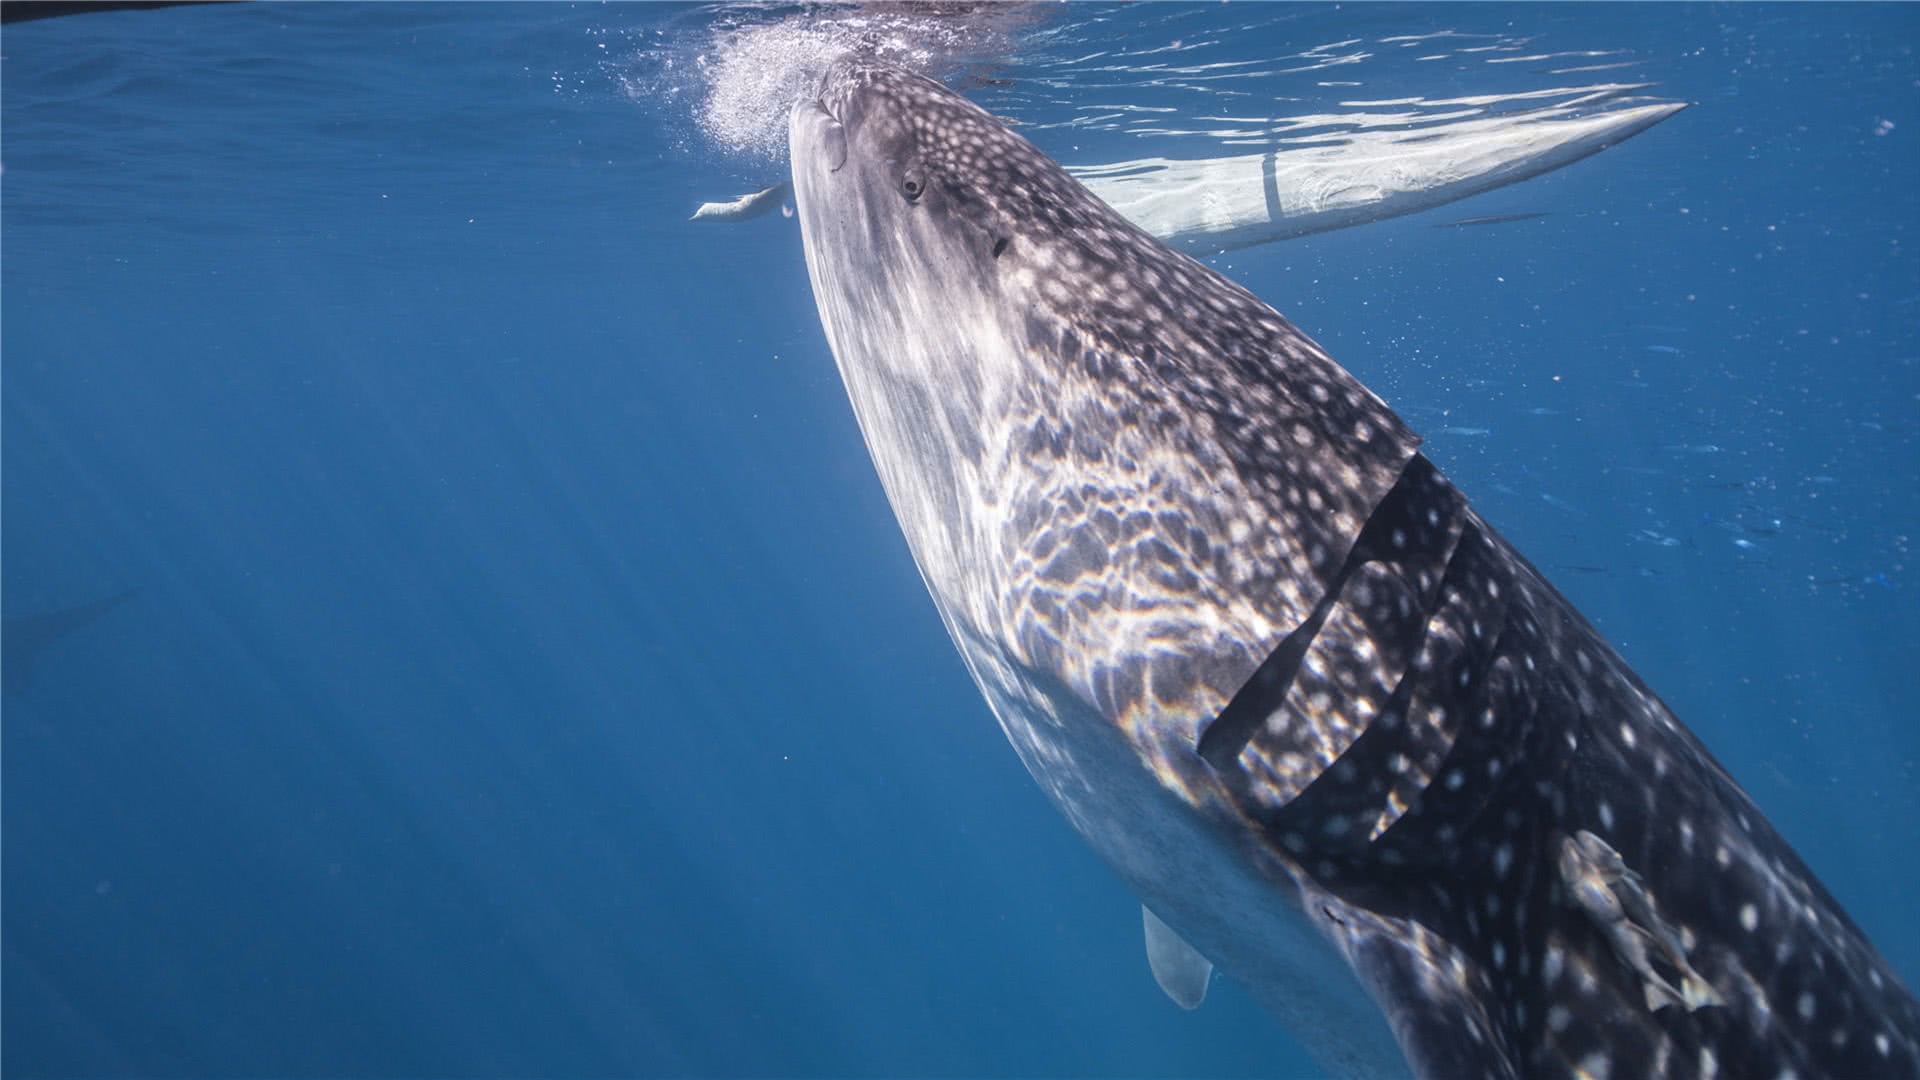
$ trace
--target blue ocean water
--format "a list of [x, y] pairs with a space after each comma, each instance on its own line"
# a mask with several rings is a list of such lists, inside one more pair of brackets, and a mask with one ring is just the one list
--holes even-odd
[[[1292, 1076], [1313, 1071], [1293, 1040], [1228, 982], [1195, 1014], [1173, 1009], [1145, 971], [1136, 904], [1041, 798], [958, 664], [891, 519], [820, 333], [792, 221], [686, 222], [693, 206], [776, 182], [783, 82], [851, 29], [971, 88], [1063, 161], [1243, 152], [1250, 118], [1339, 114], [1355, 101], [1441, 100], [1606, 82], [1693, 106], [1644, 134], [1566, 169], [1427, 213], [1251, 249], [1211, 260], [1290, 316], [1430, 436], [1429, 453], [1613, 641], [1749, 790], [1911, 984], [1920, 980], [1920, 755], [1915, 536], [1920, 527], [1919, 7], [1085, 7], [985, 16], [592, 5], [253, 5], [80, 15], [8, 26], [0, 43], [0, 436], [6, 642], [1, 1067], [10, 1076]], [[51, 633], [43, 616], [132, 591], [114, 607]]]

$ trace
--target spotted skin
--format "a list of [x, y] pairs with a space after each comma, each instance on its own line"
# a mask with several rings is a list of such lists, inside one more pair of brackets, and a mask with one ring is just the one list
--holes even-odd
[[1912, 1077], [1920, 1072], [1920, 1005], [1752, 802], [1590, 626], [1418, 451], [1418, 436], [1310, 340], [1247, 291], [1125, 222], [1024, 139], [937, 82], [851, 57], [836, 63], [790, 122], [796, 200], [821, 320], [882, 482], [938, 609], [1003, 729], [1043, 789], [1163, 922], [1271, 1007], [1335, 1074], [1440, 1077]]

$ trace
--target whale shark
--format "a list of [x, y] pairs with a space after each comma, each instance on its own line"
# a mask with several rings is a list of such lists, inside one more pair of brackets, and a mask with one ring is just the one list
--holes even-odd
[[65, 640], [137, 595], [138, 587], [125, 589], [85, 603], [26, 615], [6, 617], [0, 627], [0, 655], [5, 661], [0, 667], [0, 684], [8, 694], [24, 694], [30, 685], [39, 657], [58, 643]]
[[1002, 730], [1046, 796], [1140, 899], [1150, 971], [1177, 1004], [1199, 1006], [1215, 969], [1246, 987], [1337, 1076], [1908, 1078], [1920, 1073], [1920, 1005], [1868, 939], [1727, 772], [1594, 629], [1425, 456], [1411, 427], [1271, 306], [1127, 220], [1005, 123], [928, 77], [852, 55], [836, 61], [789, 117], [793, 192], [820, 321], [881, 483], [939, 615]]

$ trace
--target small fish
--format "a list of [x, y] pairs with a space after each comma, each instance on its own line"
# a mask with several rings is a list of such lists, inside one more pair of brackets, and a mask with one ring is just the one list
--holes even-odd
[[1834, 525], [1823, 519], [1817, 519], [1800, 514], [1788, 512], [1784, 514], [1785, 518], [1795, 521], [1800, 528], [1806, 529], [1831, 535], [1844, 535], [1844, 529]]
[[1434, 434], [1465, 437], [1486, 437], [1491, 435], [1491, 429], [1484, 427], [1458, 426], [1446, 426], [1436, 430]]
[[1667, 354], [1678, 355], [1683, 352], [1679, 347], [1665, 344], [1651, 344], [1645, 346], [1646, 351]]
[[1884, 571], [1869, 575], [1843, 576], [1824, 578], [1809, 578], [1809, 584], [1817, 587], [1828, 586], [1874, 586], [1892, 589], [1895, 585]]
[[1663, 447], [1667, 452], [1693, 454], [1715, 454], [1723, 452], [1723, 448], [1715, 444], [1676, 444]]
[[1539, 219], [1549, 216], [1544, 212], [1524, 212], [1517, 213], [1472, 217], [1444, 223], [1435, 223], [1432, 228], [1460, 228], [1504, 224]]

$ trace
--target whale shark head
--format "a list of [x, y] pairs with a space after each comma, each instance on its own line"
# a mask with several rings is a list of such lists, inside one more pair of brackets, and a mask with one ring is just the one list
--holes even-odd
[[790, 121], [790, 142], [805, 227], [845, 265], [861, 267], [870, 284], [867, 301], [913, 294], [918, 283], [936, 283], [943, 289], [1006, 294], [1005, 286], [1070, 236], [1084, 245], [1109, 245], [1137, 239], [1138, 232], [1098, 203], [1088, 200], [1079, 184], [995, 117], [929, 79], [901, 69], [847, 57], [829, 67], [816, 98], [796, 105]]
[[806, 222], [850, 259], [895, 275], [921, 267], [986, 283], [994, 279], [993, 266], [1012, 240], [1006, 229], [1013, 219], [1003, 204], [1017, 191], [1019, 167], [1012, 134], [984, 111], [927, 80], [900, 69], [844, 58], [828, 69], [816, 98], [796, 105], [790, 121], [790, 145], [806, 192], [805, 205], [821, 209]]
[[[822, 322], [887, 492], [929, 585], [956, 633], [1005, 643], [1019, 661], [1055, 673], [1119, 725], [1138, 719], [1151, 682], [1161, 706], [1184, 701], [1188, 718], [1218, 709], [1290, 627], [1304, 620], [1336, 575], [1372, 505], [1394, 484], [1419, 441], [1382, 403], [1274, 311], [1237, 285], [1129, 223], [998, 118], [926, 77], [891, 66], [845, 57], [790, 115], [795, 200]], [[1131, 543], [1059, 545], [1080, 522], [1090, 522]], [[1151, 671], [1157, 654], [1177, 661]]]

